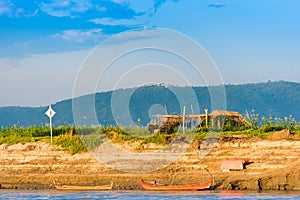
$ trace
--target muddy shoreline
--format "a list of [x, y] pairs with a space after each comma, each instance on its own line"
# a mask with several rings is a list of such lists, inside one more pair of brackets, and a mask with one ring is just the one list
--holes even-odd
[[[0, 144], [0, 189], [22, 189], [35, 190], [54, 189], [53, 181], [63, 184], [70, 185], [101, 185], [114, 182], [113, 190], [143, 190], [138, 181], [142, 178], [150, 181], [155, 179], [157, 182], [165, 184], [189, 184], [202, 182], [212, 177], [214, 178], [213, 190], [243, 190], [256, 191], [261, 190], [265, 191], [269, 190], [292, 191], [300, 192], [300, 141], [280, 139], [281, 140], [269, 140], [253, 139], [249, 140], [239, 137], [234, 137], [221, 140], [217, 143], [209, 154], [203, 158], [199, 159], [199, 151], [204, 148], [202, 143], [198, 141], [193, 143], [187, 152], [171, 164], [154, 171], [142, 173], [132, 173], [116, 170], [98, 161], [89, 153], [78, 154], [71, 156], [60, 148], [41, 142], [11, 145]], [[239, 171], [223, 172], [220, 167], [222, 160], [231, 159], [239, 159], [241, 158], [248, 158], [250, 162], [243, 171]], [[130, 162], [116, 159], [116, 163], [127, 162], [130, 168]], [[124, 148], [128, 148], [128, 144], [121, 144]], [[151, 148], [144, 151], [152, 152]]]

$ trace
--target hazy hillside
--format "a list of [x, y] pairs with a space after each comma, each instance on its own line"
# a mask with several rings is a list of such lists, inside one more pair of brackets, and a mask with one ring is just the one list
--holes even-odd
[[[187, 105], [187, 113], [191, 113], [192, 110], [197, 111], [197, 103], [188, 100], [193, 98], [190, 93], [191, 88], [183, 87], [146, 86], [138, 88], [117, 90], [113, 92], [97, 93], [95, 97], [95, 108], [97, 112], [97, 118], [100, 124], [105, 125], [115, 125], [116, 122], [111, 107], [111, 99], [113, 94], [119, 98], [114, 102], [120, 115], [115, 117], [122, 118], [125, 110], [123, 106], [118, 107], [118, 100], [122, 100], [130, 95], [128, 106], [130, 116], [135, 122], [140, 118], [142, 125], [146, 125], [150, 120], [151, 116], [155, 114], [164, 113], [166, 109], [169, 114], [180, 114], [182, 109], [182, 104]], [[237, 111], [244, 115], [246, 110], [251, 113], [259, 114], [260, 117], [265, 116], [279, 117], [283, 118], [292, 115], [296, 120], [300, 120], [300, 83], [296, 83], [280, 81], [278, 82], [273, 82], [254, 84], [232, 85], [225, 85], [227, 100], [227, 110]], [[25, 107], [0, 107], [0, 126], [7, 126], [15, 124], [24, 126], [33, 125], [42, 125], [49, 122], [47, 116], [44, 114], [48, 107], [39, 107], [35, 108]], [[54, 125], [69, 124], [73, 124], [72, 104], [72, 100], [64, 100], [53, 105], [54, 110], [58, 113], [53, 118]], [[211, 101], [208, 88], [206, 87], [195, 87], [194, 89], [200, 108], [202, 114], [204, 108], [210, 108]], [[84, 102], [86, 96], [76, 99]], [[178, 96], [184, 97], [179, 101]], [[84, 122], [85, 118], [82, 118], [82, 125]]]

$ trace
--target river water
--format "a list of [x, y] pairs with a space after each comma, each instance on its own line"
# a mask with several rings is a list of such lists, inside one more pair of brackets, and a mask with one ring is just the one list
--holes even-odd
[[21, 190], [0, 190], [0, 199], [20, 199], [24, 200], [39, 199], [51, 199], [60, 200], [64, 199], [68, 200], [79, 199], [129, 199], [138, 200], [143, 199], [147, 200], [162, 199], [166, 199], [170, 200], [175, 199], [181, 199], [185, 200], [194, 199], [300, 199], [300, 193], [270, 192], [265, 193], [251, 192], [229, 191], [206, 191], [184, 192], [159, 192], [137, 191], [100, 191], [74, 192], [76, 191], [69, 192], [65, 192], [53, 190], [43, 190], [39, 191]]

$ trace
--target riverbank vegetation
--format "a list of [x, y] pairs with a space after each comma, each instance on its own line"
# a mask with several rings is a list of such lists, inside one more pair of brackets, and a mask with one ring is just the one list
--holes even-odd
[[[238, 126], [225, 122], [222, 129], [211, 126], [211, 123], [207, 129], [203, 124], [188, 130], [183, 134], [181, 128], [175, 128], [173, 133], [160, 131], [154, 134], [150, 134], [147, 128], [138, 126], [133, 127], [106, 126], [98, 127], [83, 127], [65, 126], [53, 127], [53, 145], [60, 146], [71, 154], [74, 154], [96, 149], [100, 145], [104, 138], [106, 138], [116, 143], [120, 143], [126, 141], [139, 141], [141, 145], [149, 143], [154, 143], [160, 145], [168, 144], [173, 139], [178, 136], [192, 139], [201, 140], [208, 137], [214, 137], [236, 135], [244, 135], [246, 139], [256, 137], [265, 139], [270, 135], [275, 132], [287, 129], [292, 136], [300, 136], [300, 124], [295, 121], [292, 117], [282, 119], [278, 118], [270, 119], [263, 118], [259, 120], [257, 115], [248, 117], [252, 127]], [[5, 127], [0, 128], [0, 144], [9, 144], [24, 143], [40, 141], [50, 143], [50, 128], [46, 126], [37, 127], [39, 126], [23, 127], [17, 126], [13, 126]], [[300, 137], [292, 137], [288, 139], [298, 138]]]

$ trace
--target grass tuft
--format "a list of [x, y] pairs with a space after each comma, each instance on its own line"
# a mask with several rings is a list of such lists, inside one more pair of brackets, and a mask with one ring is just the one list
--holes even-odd
[[54, 139], [54, 144], [60, 146], [65, 150], [67, 151], [72, 155], [79, 153], [86, 152], [87, 150], [81, 139], [79, 135], [73, 135], [73, 131], [71, 128], [71, 130], [63, 135], [60, 135]]

